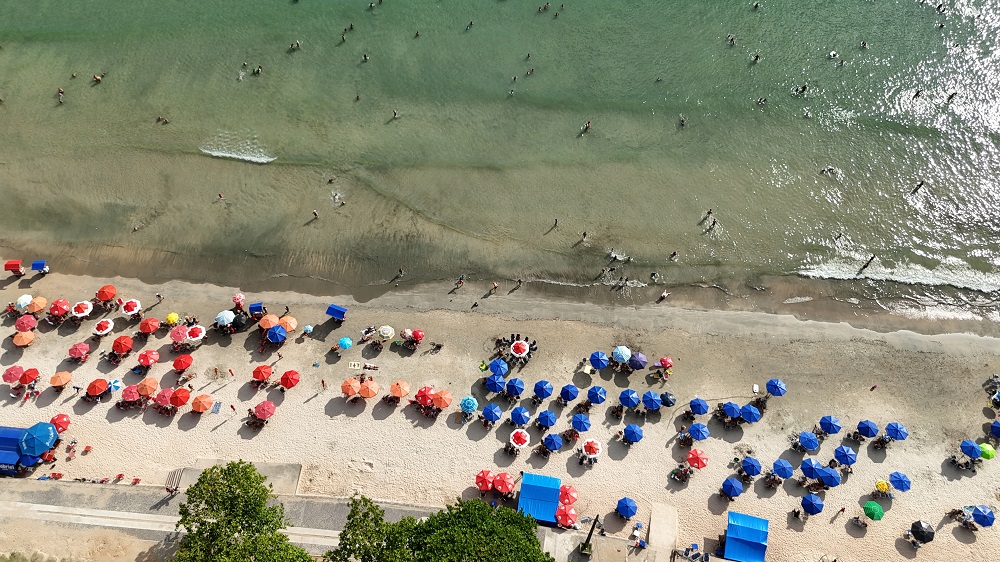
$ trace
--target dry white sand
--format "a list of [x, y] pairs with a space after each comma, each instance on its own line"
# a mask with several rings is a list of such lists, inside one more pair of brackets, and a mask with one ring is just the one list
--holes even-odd
[[[770, 519], [770, 561], [911, 559], [913, 552], [899, 537], [912, 521], [922, 518], [939, 528], [937, 538], [918, 553], [923, 559], [985, 559], [1000, 546], [992, 529], [972, 534], [943, 519], [943, 511], [957, 506], [996, 502], [996, 461], [988, 461], [978, 475], [956, 474], [944, 461], [964, 437], [982, 437], [987, 400], [979, 385], [997, 367], [997, 340], [967, 335], [924, 336], [910, 333], [881, 334], [837, 324], [798, 321], [787, 317], [735, 312], [701, 312], [658, 306], [608, 308], [585, 304], [536, 300], [517, 291], [482, 299], [484, 288], [468, 286], [454, 295], [441, 285], [386, 295], [368, 303], [293, 294], [247, 295], [280, 313], [287, 304], [301, 327], [278, 356], [257, 354], [255, 332], [225, 338], [215, 334], [194, 354], [195, 394], [206, 392], [224, 403], [220, 415], [183, 413], [175, 417], [117, 411], [113, 403], [83, 404], [69, 389], [57, 397], [47, 389], [37, 402], [4, 401], [1, 423], [22, 427], [64, 411], [73, 418], [69, 434], [95, 450], [70, 462], [60, 458], [56, 469], [67, 477], [137, 476], [146, 484], [162, 485], [170, 471], [209, 457], [303, 464], [299, 493], [345, 496], [357, 491], [376, 498], [439, 506], [459, 496], [473, 497], [473, 477], [480, 469], [539, 472], [563, 478], [580, 489], [579, 513], [610, 514], [617, 499], [627, 495], [639, 501], [639, 522], [647, 519], [651, 502], [675, 504], [681, 515], [680, 543], [702, 543], [724, 531], [726, 510], [730, 508]], [[525, 453], [513, 460], [501, 450], [511, 428], [505, 424], [486, 431], [478, 422], [462, 426], [455, 421], [458, 399], [470, 393], [484, 399], [478, 364], [492, 353], [494, 338], [514, 332], [537, 339], [541, 350], [520, 374], [529, 389], [542, 377], [558, 388], [570, 381], [583, 388], [601, 383], [614, 398], [623, 387], [639, 390], [668, 388], [684, 402], [697, 395], [713, 403], [728, 400], [747, 403], [751, 386], [779, 376], [790, 387], [787, 396], [772, 399], [762, 422], [726, 433], [712, 424], [713, 436], [699, 445], [711, 461], [685, 488], [668, 481], [668, 472], [686, 452], [673, 445], [681, 407], [643, 421], [629, 414], [624, 421], [642, 424], [646, 438], [630, 449], [610, 439], [624, 424], [605, 414], [616, 398], [593, 410], [591, 435], [609, 444], [599, 464], [584, 471], [568, 448], [546, 460]], [[749, 444], [766, 467], [787, 450], [789, 432], [809, 429], [825, 414], [837, 415], [847, 428], [868, 417], [880, 425], [901, 420], [912, 434], [884, 454], [862, 449], [853, 475], [825, 494], [827, 509], [804, 524], [790, 523], [788, 514], [804, 494], [796, 485], [769, 491], [755, 486], [730, 505], [715, 495], [722, 481], [734, 472], [728, 465], [737, 442]], [[397, 378], [450, 390], [457, 400], [449, 414], [430, 421], [408, 406], [389, 407], [379, 400], [347, 405], [338, 390], [352, 360], [377, 363], [376, 379], [385, 388]], [[148, 313], [161, 318], [171, 311], [198, 316], [207, 326], [218, 311], [230, 307], [234, 288], [172, 282], [155, 286], [114, 278], [122, 296], [139, 298], [148, 307], [160, 291], [167, 299]], [[343, 334], [356, 339], [361, 329], [371, 324], [425, 329], [427, 340], [446, 343], [440, 354], [429, 354], [427, 344], [410, 357], [387, 347], [377, 358], [365, 359], [357, 346], [336, 363], [326, 351]], [[654, 359], [669, 353], [678, 364], [666, 386], [642, 376], [585, 375], [577, 367], [595, 349], [609, 350], [616, 344], [626, 344]], [[72, 365], [63, 362], [70, 344], [89, 338], [93, 320], [74, 331], [68, 324], [57, 331], [43, 323], [36, 342], [22, 353], [5, 338], [0, 364], [40, 368], [44, 379]], [[51, 274], [25, 289], [8, 282], [0, 297], [9, 302], [26, 292], [49, 298], [88, 299], [107, 280]], [[898, 469], [910, 475], [914, 489], [884, 503], [887, 516], [864, 531], [850, 524], [877, 480]], [[253, 366], [265, 363], [302, 373], [302, 384], [286, 393], [251, 391], [247, 384]], [[133, 383], [140, 379], [129, 373], [136, 354], [113, 370], [94, 351], [90, 361], [74, 369], [74, 385], [105, 376]], [[325, 305], [333, 300], [351, 307], [348, 321], [321, 340], [299, 337], [304, 324], [326, 326]], [[242, 426], [243, 414], [266, 396], [280, 403], [275, 417], [258, 435]], [[167, 387], [175, 382], [164, 332], [143, 347], [161, 349], [163, 361], [151, 371]], [[841, 440], [833, 436], [812, 456], [825, 463]], [[551, 406], [561, 418], [555, 431], [566, 429], [573, 409]], [[138, 328], [114, 312], [117, 333], [130, 333]], [[608, 528], [627, 535], [619, 519], [608, 517]], [[3, 324], [13, 334], [12, 319]]]

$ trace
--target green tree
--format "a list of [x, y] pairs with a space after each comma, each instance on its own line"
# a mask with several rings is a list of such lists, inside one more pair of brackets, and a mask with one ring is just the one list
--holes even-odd
[[279, 531], [286, 526], [283, 504], [268, 502], [275, 499], [270, 485], [265, 485], [266, 478], [258, 472], [252, 464], [241, 460], [222, 466], [214, 466], [202, 472], [197, 482], [186, 490], [187, 501], [179, 506], [180, 519], [175, 528], [186, 531], [175, 556], [175, 562], [267, 562], [279, 560], [293, 562], [311, 562], [312, 558], [302, 549], [291, 544], [286, 536]]
[[404, 562], [413, 560], [407, 546], [407, 532], [416, 522], [410, 517], [407, 521], [394, 524], [385, 521], [383, 509], [370, 499], [364, 496], [355, 495], [350, 500], [350, 510], [346, 523], [339, 535], [337, 548], [326, 553], [326, 559], [331, 562]]

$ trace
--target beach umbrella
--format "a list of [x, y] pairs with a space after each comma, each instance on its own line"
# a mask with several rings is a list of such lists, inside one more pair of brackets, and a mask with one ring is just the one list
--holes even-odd
[[121, 308], [122, 313], [130, 316], [135, 314], [141, 311], [142, 307], [140, 301], [136, 299], [129, 299], [122, 303]]
[[269, 419], [276, 412], [276, 405], [271, 401], [264, 401], [255, 406], [254, 410], [254, 414], [258, 419], [265, 420]]
[[709, 429], [706, 425], [699, 423], [695, 423], [689, 428], [689, 433], [693, 439], [698, 440], [702, 440], [707, 439], [710, 435]]
[[884, 510], [880, 504], [875, 501], [868, 501], [863, 506], [863, 511], [868, 518], [874, 521], [881, 520], [884, 516]]
[[832, 487], [838, 486], [841, 482], [841, 474], [833, 468], [825, 467], [818, 471], [820, 480], [826, 485]]
[[628, 497], [624, 497], [617, 502], [616, 509], [617, 513], [624, 518], [628, 519], [636, 515], [638, 510], [637, 503], [632, 499]]
[[152, 396], [157, 391], [158, 383], [153, 377], [147, 377], [141, 381], [136, 385], [138, 391], [141, 396], [148, 397]]
[[390, 394], [397, 398], [401, 398], [409, 393], [410, 388], [408, 382], [401, 380], [397, 380], [390, 385]]
[[579, 432], [583, 432], [589, 430], [591, 426], [591, 422], [588, 415], [583, 413], [579, 413], [574, 415], [571, 419], [571, 424], [572, 428]]
[[110, 284], [101, 287], [96, 293], [96, 296], [99, 301], [109, 301], [114, 299], [117, 294], [117, 290], [115, 286]]
[[172, 364], [174, 369], [180, 371], [186, 370], [188, 368], [193, 364], [193, 357], [188, 354], [183, 354], [174, 359]]
[[493, 374], [485, 378], [485, 385], [488, 391], [498, 393], [503, 392], [506, 382], [501, 375]]
[[113, 321], [109, 319], [104, 319], [97, 322], [94, 329], [94, 333], [97, 335], [102, 336], [106, 335], [112, 331], [114, 327]]
[[71, 305], [67, 299], [63, 298], [59, 298], [52, 302], [49, 308], [49, 314], [55, 317], [60, 317], [70, 312], [71, 308]]
[[279, 381], [281, 386], [287, 389], [293, 388], [295, 386], [300, 382], [300, 375], [297, 371], [293, 370], [288, 370], [282, 374]]
[[459, 405], [460, 409], [463, 413], [470, 414], [477, 411], [479, 406], [478, 402], [474, 397], [470, 396], [466, 396], [461, 399]]
[[665, 391], [659, 395], [662, 405], [668, 407], [672, 407], [676, 404], [677, 400], [676, 396], [674, 394]]
[[237, 305], [241, 307], [244, 305], [246, 298], [242, 292], [238, 292], [232, 297], [232, 301]]
[[[171, 329], [169, 336], [173, 342], [178, 343], [186, 339], [188, 332], [188, 327], [183, 325], [179, 325]], [[168, 323], [169, 321], [169, 315], [168, 317]]]
[[517, 341], [512, 344], [511, 348], [511, 352], [513, 356], [520, 357], [525, 357], [529, 353], [530, 349], [528, 343], [524, 341]]
[[147, 334], [151, 334], [155, 332], [160, 326], [160, 321], [154, 317], [150, 317], [143, 319], [140, 323], [139, 328], [140, 332]]
[[607, 367], [609, 364], [609, 360], [608, 356], [604, 353], [600, 351], [595, 351], [590, 355], [589, 360], [594, 369], [600, 370]]
[[207, 335], [207, 331], [204, 326], [199, 325], [195, 325], [188, 328], [187, 335], [187, 339], [194, 341], [200, 341]]
[[619, 399], [622, 406], [626, 408], [635, 408], [640, 402], [640, 397], [636, 391], [629, 389], [625, 389], [620, 394]]
[[993, 446], [987, 443], [980, 443], [979, 447], [981, 452], [981, 457], [988, 460], [994, 458], [996, 454], [996, 452]]
[[[179, 322], [180, 318], [178, 313], [174, 312], [169, 312], [165, 318], [165, 322], [171, 325], [175, 325]], [[186, 337], [186, 330], [183, 336]]]
[[90, 348], [89, 344], [83, 342], [72, 345], [69, 350], [69, 356], [73, 358], [79, 359], [86, 356], [89, 352]]
[[603, 387], [599, 386], [594, 386], [589, 389], [587, 395], [588, 399], [591, 403], [597, 405], [601, 404], [606, 401], [607, 397], [606, 391]]
[[500, 358], [496, 358], [490, 362], [489, 367], [491, 373], [502, 376], [506, 375], [509, 370], [509, 366], [504, 360]]
[[658, 363], [661, 367], [665, 369], [669, 369], [674, 366], [674, 362], [670, 356], [664, 356], [659, 359]]
[[279, 343], [284, 342], [287, 338], [287, 330], [283, 327], [279, 325], [274, 326], [267, 330], [266, 335], [267, 340], [273, 343]]
[[252, 379], [259, 381], [265, 381], [271, 376], [273, 372], [271, 367], [267, 365], [260, 365], [253, 370], [252, 375]]
[[528, 433], [523, 429], [518, 428], [511, 432], [510, 439], [510, 443], [517, 448], [523, 448], [527, 446], [530, 442], [530, 437]]
[[759, 475], [762, 471], [762, 466], [760, 462], [756, 459], [752, 457], [745, 457], [741, 463], [741, 467], [745, 473], [751, 476], [755, 476]]
[[58, 372], [50, 378], [50, 385], [59, 387], [64, 386], [71, 380], [72, 376], [71, 372], [65, 371]]
[[30, 301], [26, 307], [24, 307], [25, 311], [33, 314], [38, 313], [44, 310], [48, 304], [47, 299], [41, 296], [36, 296]]
[[308, 334], [312, 334], [315, 328], [311, 325], [307, 325], [303, 327], [303, 333]]
[[90, 383], [87, 387], [86, 391], [88, 396], [99, 396], [105, 392], [108, 388], [109, 384], [106, 379], [96, 379]]
[[898, 422], [891, 422], [886, 427], [886, 435], [892, 439], [897, 440], [905, 440], [908, 435], [908, 431], [903, 425]]
[[167, 387], [160, 390], [155, 399], [155, 403], [160, 406], [166, 406], [170, 405], [170, 401], [175, 389]]
[[37, 369], [33, 368], [29, 368], [22, 373], [18, 380], [19, 384], [26, 385], [31, 383], [38, 379], [40, 373]]
[[988, 527], [993, 525], [995, 518], [993, 511], [988, 507], [984, 505], [978, 505], [972, 509], [972, 517], [975, 523], [984, 527]]
[[783, 396], [787, 392], [787, 388], [785, 383], [780, 379], [775, 378], [769, 380], [766, 384], [766, 391], [770, 394], [774, 396]]
[[555, 452], [561, 449], [563, 445], [562, 439], [559, 435], [554, 433], [550, 433], [544, 437], [542, 442], [545, 447], [550, 451]]
[[[377, 382], [369, 378], [362, 382], [358, 392], [363, 398], [368, 399], [375, 397], [380, 392], [380, 387]], [[450, 394], [449, 397], [448, 403], [450, 403]]]
[[4, 371], [2, 376], [2, 380], [7, 383], [14, 383], [18, 381], [20, 377], [24, 372], [24, 368], [16, 365], [9, 367]]
[[280, 324], [280, 319], [276, 315], [272, 314], [266, 314], [258, 321], [258, 325], [262, 330], [267, 330]]
[[193, 411], [199, 413], [203, 413], [211, 409], [214, 403], [214, 401], [210, 395], [203, 394], [194, 398], [191, 406]]
[[501, 472], [494, 477], [493, 486], [499, 492], [503, 494], [508, 494], [513, 492], [515, 484], [513, 476], [506, 472]]
[[560, 505], [556, 510], [555, 517], [558, 524], [564, 527], [571, 527], [577, 522], [578, 515], [574, 507], [570, 505]]
[[389, 340], [394, 337], [395, 333], [394, 329], [388, 325], [382, 325], [378, 330], [378, 334], [381, 339], [385, 340]]
[[134, 343], [131, 337], [123, 335], [115, 339], [112, 345], [112, 349], [115, 353], [124, 354], [131, 352]]
[[158, 362], [160, 356], [157, 350], [148, 349], [141, 352], [138, 356], [138, 363], [142, 366], [149, 367]]
[[761, 418], [761, 413], [759, 409], [751, 404], [747, 404], [741, 407], [740, 416], [741, 417], [748, 422], [753, 423], [758, 422]]
[[706, 453], [699, 449], [691, 449], [687, 455], [686, 459], [689, 465], [695, 468], [700, 469], [706, 467], [708, 463], [708, 458]]
[[50, 419], [50, 423], [54, 426], [57, 432], [61, 434], [67, 430], [70, 424], [70, 419], [68, 415], [60, 413], [54, 416]]
[[338, 347], [343, 350], [349, 349], [353, 344], [351, 338], [345, 336], [338, 340]]
[[508, 394], [515, 397], [520, 396], [523, 392], [525, 387], [524, 382], [517, 378], [513, 378], [506, 382], [505, 390]]
[[562, 387], [560, 392], [560, 396], [565, 402], [571, 401], [576, 399], [579, 394], [579, 388], [572, 384], [567, 384]]
[[415, 399], [419, 404], [425, 406], [429, 406], [433, 404], [433, 398], [435, 393], [434, 389], [430, 386], [421, 387], [416, 393]]
[[573, 485], [564, 484], [560, 486], [559, 502], [564, 505], [569, 505], [575, 503], [579, 498], [577, 489]]
[[511, 418], [512, 422], [516, 425], [525, 425], [530, 422], [530, 412], [526, 408], [522, 407], [515, 407], [511, 412]]
[[554, 426], [557, 420], [555, 413], [549, 410], [545, 410], [540, 412], [536, 418], [537, 423], [542, 427], [548, 428]]
[[616, 362], [621, 363], [626, 363], [630, 358], [632, 354], [631, 350], [626, 346], [620, 346], [615, 347], [612, 352], [612, 357]]
[[553, 391], [553, 386], [548, 381], [544, 380], [540, 380], [535, 383], [533, 391], [535, 396], [539, 399], [543, 400], [548, 397], [552, 395]]
[[30, 304], [32, 300], [32, 296], [29, 294], [24, 294], [19, 297], [15, 302], [15, 308], [19, 310], [23, 310]]
[[633, 443], [637, 443], [642, 440], [643, 436], [643, 431], [638, 425], [634, 424], [628, 424], [623, 431], [623, 438], [626, 442]]
[[736, 418], [740, 417], [740, 406], [733, 402], [727, 402], [722, 405], [723, 414], [731, 418]]
[[808, 478], [820, 478], [820, 470], [824, 468], [822, 464], [812, 458], [808, 458], [802, 461], [800, 468], [805, 476]]
[[635, 353], [629, 358], [628, 363], [631, 368], [635, 370], [639, 370], [643, 369], [648, 365], [648, 361], [645, 355], [640, 352]]
[[190, 397], [190, 391], [185, 388], [177, 388], [173, 393], [170, 398], [170, 404], [176, 407], [184, 406], [189, 401]]
[[857, 428], [858, 433], [863, 436], [869, 438], [875, 437], [878, 433], [879, 429], [877, 425], [870, 420], [864, 420], [858, 423]]
[[1000, 420], [996, 420], [991, 423], [990, 432], [992, 436], [1000, 438]]
[[584, 455], [590, 458], [598, 458], [603, 450], [603, 447], [600, 442], [594, 439], [587, 439], [583, 444], [582, 448]]
[[215, 318], [215, 322], [220, 326], [227, 326], [231, 324], [235, 319], [236, 315], [233, 311], [229, 310], [225, 310], [220, 312], [219, 312]]
[[647, 391], [642, 395], [641, 399], [644, 406], [647, 410], [654, 411], [659, 410], [663, 404], [661, 397], [654, 391]]
[[772, 471], [775, 475], [781, 478], [788, 478], [792, 477], [794, 469], [788, 461], [784, 459], [777, 459], [773, 464]]
[[116, 392], [122, 389], [122, 382], [118, 379], [114, 379], [109, 382], [108, 390], [112, 392]]
[[693, 398], [689, 403], [689, 407], [694, 414], [699, 415], [705, 414], [709, 411], [709, 407], [706, 401], [700, 398]]
[[93, 304], [89, 301], [81, 301], [74, 304], [72, 308], [72, 316], [79, 318], [83, 318], [87, 316], [92, 312], [93, 308]]
[[484, 406], [482, 414], [484, 419], [492, 423], [498, 422], [502, 417], [502, 412], [499, 406], [495, 404], [489, 404]]
[[490, 492], [493, 488], [493, 483], [495, 476], [490, 470], [482, 470], [476, 475], [475, 480], [476, 487], [483, 492]]
[[[342, 393], [349, 397], [359, 393], [360, 387], [360, 381], [356, 378], [352, 377], [347, 379], [342, 383], [341, 387]], [[428, 406], [430, 401], [428, 400]]]
[[961, 442], [960, 446], [961, 452], [973, 459], [981, 457], [981, 450], [976, 442], [972, 440], [965, 440]]
[[35, 332], [16, 332], [12, 339], [13, 343], [18, 347], [25, 347], [29, 345], [34, 341], [35, 337]]
[[722, 483], [721, 492], [725, 495], [733, 499], [743, 493], [743, 486], [741, 480], [731, 477], [729, 477]]
[[928, 523], [924, 521], [916, 521], [911, 524], [910, 530], [914, 538], [921, 543], [930, 543], [934, 538], [935, 532], [932, 526]]
[[841, 464], [848, 466], [855, 464], [857, 460], [857, 453], [849, 447], [845, 445], [841, 445], [836, 448], [834, 452], [834, 458]]
[[424, 338], [425, 334], [424, 330], [420, 329], [415, 329], [412, 333], [412, 339], [416, 341], [417, 343], [421, 342]]
[[798, 437], [798, 441], [800, 445], [808, 451], [815, 450], [819, 448], [819, 442], [817, 437], [814, 433], [810, 432], [801, 432]]
[[875, 489], [878, 491], [883, 493], [888, 492], [889, 488], [889, 483], [884, 480], [878, 480], [875, 484]]
[[122, 395], [122, 399], [126, 401], [138, 401], [141, 397], [137, 385], [129, 385], [124, 388]]
[[37, 322], [36, 318], [28, 313], [17, 318], [14, 325], [16, 331], [23, 332], [27, 332], [35, 329]]
[[821, 429], [828, 434], [835, 434], [841, 431], [842, 426], [839, 420], [832, 416], [828, 415], [821, 418], [819, 424]]
[[814, 515], [818, 514], [823, 511], [824, 504], [821, 498], [814, 494], [807, 494], [801, 501], [802, 507], [807, 514]]
[[28, 428], [19, 440], [19, 447], [21, 454], [39, 457], [53, 447], [58, 437], [58, 432], [54, 424], [46, 422], [39, 422]]
[[911, 480], [904, 474], [898, 471], [890, 474], [889, 477], [889, 483], [896, 489], [903, 492], [908, 491], [911, 487]]
[[295, 331], [298, 326], [297, 319], [291, 316], [287, 315], [280, 318], [279, 326], [285, 329], [288, 334]]

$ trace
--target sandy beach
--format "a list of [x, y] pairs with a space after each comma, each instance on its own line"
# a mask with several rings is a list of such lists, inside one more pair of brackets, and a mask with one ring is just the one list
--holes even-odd
[[[289, 293], [248, 293], [279, 314], [286, 305], [301, 327], [278, 354], [258, 354], [256, 330], [225, 337], [213, 332], [193, 356], [194, 388], [223, 403], [220, 414], [192, 414], [187, 406], [173, 419], [154, 412], [121, 411], [110, 401], [86, 405], [69, 388], [59, 396], [46, 386], [35, 401], [4, 398], [3, 424], [23, 427], [65, 412], [73, 419], [68, 434], [94, 451], [56, 465], [65, 478], [124, 475], [160, 487], [171, 471], [213, 458], [303, 464], [298, 493], [345, 496], [357, 491], [378, 499], [441, 506], [457, 497], [474, 497], [473, 477], [480, 469], [527, 470], [560, 477], [580, 489], [579, 513], [609, 515], [619, 497], [631, 496], [639, 503], [638, 521], [647, 519], [651, 501], [674, 504], [680, 512], [680, 543], [701, 543], [722, 533], [727, 508], [770, 519], [770, 561], [906, 559], [914, 556], [911, 547], [899, 538], [912, 521], [923, 518], [939, 529], [936, 540], [922, 548], [921, 557], [983, 559], [999, 544], [992, 529], [972, 534], [942, 517], [949, 508], [996, 502], [995, 467], [988, 460], [975, 476], [955, 471], [945, 460], [963, 438], [980, 438], [993, 413], [979, 384], [997, 368], [997, 340], [974, 335], [921, 335], [911, 332], [880, 333], [848, 326], [757, 313], [696, 311], [662, 305], [611, 307], [542, 299], [508, 285], [486, 298], [488, 287], [468, 285], [452, 293], [450, 283], [389, 292], [366, 303]], [[606, 453], [595, 467], [580, 467], [569, 446], [545, 460], [536, 455], [509, 456], [501, 450], [512, 427], [502, 424], [488, 430], [478, 423], [459, 424], [456, 415], [458, 398], [471, 394], [486, 404], [479, 363], [491, 355], [495, 338], [517, 332], [538, 341], [539, 351], [517, 375], [530, 387], [543, 377], [557, 388], [571, 381], [582, 389], [598, 383], [608, 389], [609, 401], [591, 411], [593, 426], [587, 434], [606, 443]], [[837, 415], [847, 430], [868, 417], [880, 425], [900, 420], [911, 435], [884, 452], [861, 447], [853, 474], [825, 494], [826, 509], [803, 524], [788, 517], [805, 493], [792, 483], [770, 491], [759, 482], [731, 504], [717, 494], [737, 444], [750, 445], [766, 468], [780, 456], [797, 466], [804, 455], [788, 451], [788, 433], [809, 430], [825, 414]], [[161, 319], [169, 312], [196, 316], [208, 325], [238, 289], [174, 281], [152, 286], [133, 280], [52, 274], [6, 283], [0, 298], [11, 302], [24, 293], [74, 301], [90, 298], [104, 282], [114, 282], [123, 298], [139, 298], [148, 308], [162, 292], [164, 300], [146, 312]], [[36, 342], [24, 350], [12, 346], [13, 319], [6, 319], [0, 364], [39, 368], [45, 381], [58, 370], [72, 369], [74, 385], [107, 376], [133, 385], [140, 378], [129, 372], [140, 349], [159, 349], [163, 358], [150, 372], [166, 387], [176, 384], [167, 334], [162, 330], [118, 366], [100, 360], [96, 347], [89, 361], [78, 366], [65, 361], [70, 344], [88, 339], [97, 315], [77, 329], [67, 323], [57, 329], [41, 321]], [[712, 404], [729, 400], [744, 404], [752, 398], [751, 386], [777, 376], [785, 381], [790, 391], [772, 400], [761, 422], [729, 431], [706, 419], [713, 436], [699, 444], [711, 461], [684, 487], [669, 480], [668, 473], [688, 451], [675, 445], [681, 405], [697, 395]], [[347, 367], [354, 360], [376, 364], [375, 379], [385, 390], [396, 378], [451, 391], [457, 402], [436, 420], [423, 417], [410, 406], [391, 407], [380, 401], [346, 403], [338, 390], [341, 381], [360, 372]], [[666, 384], [642, 375], [587, 374], [580, 368], [586, 355], [621, 344], [655, 358], [670, 354], [677, 364]], [[414, 354], [354, 347], [339, 359], [327, 350], [343, 334], [355, 339], [367, 325], [425, 329], [428, 339]], [[622, 388], [668, 390], [679, 396], [679, 406], [643, 419], [628, 413], [623, 423], [607, 413]], [[914, 488], [882, 502], [887, 515], [864, 531], [850, 523], [878, 480], [897, 470], [910, 475]], [[252, 368], [261, 364], [300, 371], [303, 382], [286, 393], [255, 391], [248, 385]], [[257, 434], [241, 424], [246, 410], [267, 397], [279, 405], [269, 425]], [[612, 438], [627, 422], [642, 425], [645, 439], [630, 448]], [[567, 430], [575, 402], [562, 409], [553, 400], [537, 407], [523, 401], [533, 413], [549, 407], [559, 416], [555, 431]], [[351, 309], [342, 326], [327, 321], [324, 311], [331, 300]], [[841, 439], [832, 435], [812, 457], [826, 464]], [[115, 335], [133, 333], [138, 327], [114, 311]], [[606, 527], [624, 537], [631, 528], [611, 515]], [[300, 334], [305, 324], [316, 325], [315, 338]], [[431, 353], [427, 341], [445, 344], [439, 353]], [[0, 548], [15, 548], [13, 538]]]

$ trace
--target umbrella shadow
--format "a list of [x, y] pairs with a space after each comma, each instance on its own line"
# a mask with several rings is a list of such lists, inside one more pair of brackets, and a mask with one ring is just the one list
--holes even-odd
[[75, 415], [83, 415], [93, 410], [97, 403], [98, 402], [89, 402], [84, 400], [80, 398], [73, 404], [72, 409]]
[[341, 355], [329, 349], [324, 355], [326, 364], [333, 365], [339, 363], [342, 359]]
[[403, 409], [404, 416], [415, 427], [419, 427], [425, 429], [429, 428], [435, 424], [436, 418], [425, 416], [415, 407], [407, 407]]
[[753, 485], [754, 492], [759, 499], [767, 499], [773, 497], [777, 492], [777, 488], [768, 487], [764, 478], [756, 478]]
[[204, 415], [191, 411], [179, 416], [177, 427], [182, 431], [189, 431], [198, 426]]
[[237, 434], [243, 439], [247, 440], [252, 439], [259, 435], [262, 431], [266, 431], [266, 428], [256, 429], [249, 426], [245, 423], [241, 422], [240, 428], [237, 430]]
[[[982, 411], [984, 416], [988, 419], [992, 420], [997, 418], [997, 412], [991, 407], [984, 407]], [[983, 427], [986, 435], [990, 435], [990, 424], [986, 423]]]
[[100, 359], [97, 365], [96, 370], [101, 373], [107, 375], [119, 368], [124, 361], [123, 361], [117, 365], [114, 364], [104, 358], [100, 358]]
[[266, 399], [271, 401], [277, 406], [281, 405], [284, 401], [286, 397], [286, 392], [283, 391], [283, 387], [279, 385], [278, 387], [274, 387], [267, 391]]
[[867, 454], [869, 458], [872, 462], [879, 463], [883, 463], [887, 456], [887, 449], [884, 448], [880, 449], [876, 449], [874, 445], [876, 441], [872, 440], [867, 447]]
[[[252, 400], [258, 397], [260, 391], [251, 384], [251, 381], [246, 381], [238, 390], [237, 397], [239, 400], [244, 402]], [[161, 382], [161, 387], [164, 386]]]
[[61, 393], [56, 391], [53, 387], [48, 387], [40, 393], [40, 394], [35, 400], [36, 407], [43, 408], [49, 406], [59, 397]]
[[413, 356], [417, 350], [408, 348], [402, 345], [393, 345], [391, 342], [389, 345], [389, 349], [394, 352], [401, 357], [409, 357]]
[[605, 408], [605, 414], [604, 419], [601, 424], [608, 428], [612, 428], [615, 426], [626, 423], [624, 417], [620, 419], [611, 413], [611, 407]]
[[805, 521], [802, 520], [796, 517], [790, 512], [786, 514], [786, 528], [798, 532], [804, 532], [805, 528]]
[[510, 467], [515, 461], [516, 457], [506, 452], [502, 446], [494, 453], [493, 460], [494, 464], [500, 468]]
[[613, 510], [600, 519], [604, 522], [604, 529], [610, 534], [614, 534], [623, 530], [629, 522], [618, 513], [617, 510]]
[[588, 472], [588, 466], [581, 463], [579, 455], [574, 454], [567, 457], [566, 466], [566, 473], [575, 478], [581, 477]]
[[173, 416], [160, 414], [155, 408], [147, 408], [142, 417], [143, 422], [149, 425], [162, 428], [167, 427], [171, 424]]
[[627, 455], [631, 446], [625, 444], [624, 442], [619, 439], [610, 439], [605, 446], [608, 458], [614, 460], [623, 460]]
[[707, 507], [709, 511], [715, 515], [720, 515], [728, 511], [734, 502], [716, 492], [709, 496], [707, 502]]
[[379, 400], [372, 409], [372, 418], [379, 421], [386, 419], [396, 411], [396, 406], [388, 403], [384, 400]]
[[473, 421], [468, 423], [469, 426], [466, 432], [468, 438], [473, 441], [480, 441], [489, 435], [489, 428], [485, 427], [481, 421]]
[[113, 406], [106, 413], [105, 417], [108, 422], [113, 423], [121, 420], [127, 417], [132, 418], [138, 417], [137, 414], [141, 413], [141, 411], [135, 410], [123, 410], [117, 407]]
[[904, 557], [910, 559], [916, 558], [917, 554], [917, 550], [904, 537], [900, 536], [895, 540], [895, 547], [898, 553]]
[[5, 365], [11, 365], [19, 361], [23, 357], [24, 349], [13, 344], [12, 338], [9, 336], [3, 339], [2, 343], [0, 343], [0, 349], [4, 349], [2, 356], [0, 356], [0, 364]]
[[808, 493], [806, 488], [799, 485], [797, 479], [793, 477], [783, 480], [782, 488], [789, 497], [805, 497]]
[[361, 350], [360, 355], [365, 359], [375, 359], [381, 354], [382, 350], [378, 350], [370, 345], [365, 345]]
[[341, 327], [342, 323], [331, 317], [326, 320], [326, 321], [315, 326], [311, 335], [313, 339], [316, 339], [322, 341], [334, 331]]
[[526, 460], [526, 464], [535, 469], [540, 469], [548, 463], [550, 459], [546, 458], [539, 454], [534, 453], [526, 449], [521, 454], [530, 454]]
[[867, 528], [853, 523], [850, 518], [846, 518], [844, 525], [844, 529], [847, 534], [853, 538], [862, 538], [866, 536], [867, 532]]
[[581, 389], [581, 391], [590, 387], [593, 381], [593, 375], [578, 369], [573, 372], [572, 383]]

